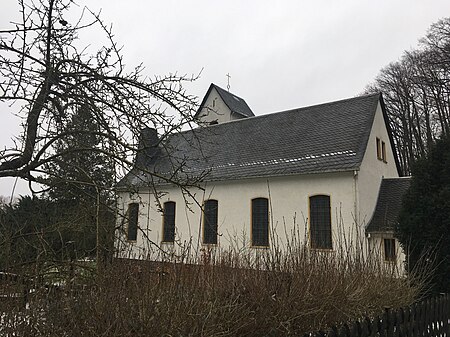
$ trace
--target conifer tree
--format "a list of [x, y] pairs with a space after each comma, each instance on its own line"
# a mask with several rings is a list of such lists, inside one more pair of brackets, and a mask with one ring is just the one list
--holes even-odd
[[62, 132], [66, 135], [58, 141], [56, 146], [59, 157], [49, 163], [46, 171], [50, 173], [44, 183], [50, 187], [47, 193], [48, 198], [59, 207], [61, 217], [60, 222], [69, 234], [73, 249], [73, 253], [76, 258], [92, 256], [100, 252], [100, 259], [105, 260], [112, 252], [112, 241], [114, 221], [114, 215], [112, 210], [114, 206], [114, 200], [111, 188], [114, 184], [115, 171], [113, 162], [103, 151], [105, 144], [101, 144], [102, 139], [99, 135], [99, 127], [88, 105], [83, 105], [73, 116]]
[[432, 145], [427, 155], [418, 160], [413, 166], [413, 177], [410, 189], [405, 197], [397, 229], [397, 235], [407, 255], [408, 267], [410, 271], [414, 269], [424, 255], [431, 252], [435, 263], [431, 281], [432, 291], [436, 293], [450, 291], [450, 183], [450, 136], [444, 136]]

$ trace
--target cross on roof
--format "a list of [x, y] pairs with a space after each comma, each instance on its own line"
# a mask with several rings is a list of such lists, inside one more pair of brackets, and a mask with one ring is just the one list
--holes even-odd
[[227, 90], [230, 91], [230, 79], [231, 77], [229, 73], [226, 74], [227, 78]]

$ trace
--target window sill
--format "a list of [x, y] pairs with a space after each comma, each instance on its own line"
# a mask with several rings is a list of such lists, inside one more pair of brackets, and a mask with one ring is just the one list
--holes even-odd
[[251, 245], [251, 248], [258, 249], [268, 249], [271, 247], [268, 245]]
[[324, 252], [333, 253], [336, 251], [332, 248], [312, 248], [311, 246], [310, 250], [320, 252]]

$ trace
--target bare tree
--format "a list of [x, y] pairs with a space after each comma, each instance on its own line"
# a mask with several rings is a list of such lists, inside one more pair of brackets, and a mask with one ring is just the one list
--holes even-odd
[[388, 113], [398, 156], [400, 160], [400, 165], [404, 174], [409, 174], [412, 163], [427, 152], [431, 144], [442, 134], [449, 134], [450, 130], [450, 17], [433, 23], [424, 38], [420, 40], [418, 48], [414, 50], [405, 52], [400, 60], [392, 63], [381, 70], [373, 85], [369, 86], [366, 91], [382, 91], [388, 107]]
[[[111, 28], [104, 23], [98, 14], [86, 8], [80, 7], [72, 0], [17, 0], [22, 20], [10, 23], [10, 28], [0, 29], [0, 101], [22, 120], [23, 130], [14, 146], [0, 150], [0, 177], [17, 177], [51, 186], [57, 184], [68, 190], [79, 189], [90, 193], [88, 204], [95, 214], [93, 230], [97, 237], [97, 260], [99, 260], [99, 249], [104, 248], [111, 239], [99, 239], [106, 235], [104, 228], [109, 227], [109, 232], [113, 232], [114, 219], [111, 220], [110, 209], [115, 206], [111, 199], [111, 186], [120, 178], [120, 174], [112, 179], [97, 179], [98, 174], [77, 163], [88, 158], [105, 158], [105, 162], [96, 168], [102, 170], [101, 165], [113, 167], [112, 172], [129, 172], [137, 163], [131, 158], [137, 150], [141, 130], [148, 127], [157, 130], [161, 142], [172, 133], [192, 124], [193, 112], [197, 105], [196, 97], [186, 94], [184, 83], [195, 80], [196, 76], [169, 74], [165, 76], [148, 76], [142, 64], [132, 68], [125, 66], [120, 47], [115, 40]], [[83, 42], [80, 37], [91, 31], [97, 35], [99, 31], [103, 33], [103, 38], [96, 46], [91, 41]], [[87, 125], [75, 127], [73, 122], [81, 110], [94, 128]], [[95, 146], [85, 146], [86, 142], [73, 140], [95, 138]], [[70, 167], [79, 174], [65, 174], [61, 166]], [[91, 185], [89, 188], [77, 188], [77, 184]], [[79, 226], [79, 220], [70, 220], [74, 226]], [[78, 214], [88, 215], [87, 211], [79, 210]], [[47, 193], [51, 200], [56, 193]], [[172, 178], [162, 177], [177, 184]]]
[[[72, 137], [83, 137], [89, 130], [74, 130], [67, 127], [75, 113], [82, 107], [88, 110], [99, 127], [95, 132], [101, 139], [101, 145], [93, 150], [106, 154], [118, 165], [128, 170], [132, 164], [129, 151], [135, 150], [130, 144], [130, 138], [136, 140], [141, 129], [146, 126], [156, 128], [162, 136], [179, 129], [190, 122], [196, 99], [185, 92], [182, 84], [195, 78], [173, 74], [151, 77], [146, 76], [144, 67], [139, 65], [128, 72], [124, 64], [121, 49], [114, 40], [111, 29], [100, 19], [99, 15], [86, 8], [81, 8], [79, 16], [74, 22], [68, 22], [68, 11], [77, 5], [71, 0], [46, 0], [34, 1], [18, 0], [22, 21], [11, 23], [11, 28], [0, 30], [0, 101], [21, 106], [19, 115], [23, 120], [23, 133], [15, 147], [2, 149], [0, 153], [0, 177], [19, 177], [32, 181], [40, 181], [40, 176], [51, 174], [45, 167], [63, 155], [55, 145], [70, 133]], [[102, 30], [106, 41], [95, 50], [90, 46], [83, 47], [79, 38], [80, 31], [90, 29]], [[87, 149], [79, 148], [70, 151], [87, 151]]]

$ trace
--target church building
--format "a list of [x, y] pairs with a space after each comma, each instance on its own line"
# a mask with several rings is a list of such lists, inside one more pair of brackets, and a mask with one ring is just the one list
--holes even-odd
[[282, 249], [293, 243], [326, 252], [337, 252], [344, 246], [362, 247], [365, 253], [376, 252], [385, 263], [401, 265], [404, 256], [393, 234], [403, 195], [409, 187], [410, 179], [401, 175], [383, 101], [382, 94], [377, 93], [291, 110], [256, 116], [243, 99], [211, 83], [195, 117], [199, 127], [160, 139], [156, 130], [149, 128], [142, 130], [139, 149], [135, 159], [135, 166], [118, 184], [119, 207], [123, 213], [120, 223], [120, 248], [124, 257], [157, 259], [166, 254], [182, 254], [187, 248], [191, 252], [214, 252], [239, 247], [260, 252], [276, 247]]

